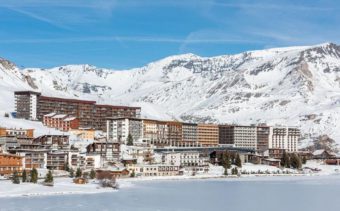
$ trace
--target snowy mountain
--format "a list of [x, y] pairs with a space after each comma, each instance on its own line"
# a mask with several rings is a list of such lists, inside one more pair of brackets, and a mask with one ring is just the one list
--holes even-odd
[[13, 90], [30, 89], [40, 91], [45, 95], [86, 99], [94, 99], [101, 103], [133, 105], [141, 106], [143, 115], [150, 118], [173, 119], [188, 121], [251, 124], [264, 123], [300, 126], [305, 136], [315, 136], [326, 134], [340, 143], [340, 132], [339, 128], [340, 120], [340, 46], [330, 43], [313, 46], [281, 48], [246, 52], [234, 55], [226, 55], [208, 58], [190, 54], [172, 56], [149, 64], [143, 67], [122, 71], [99, 68], [89, 65], [70, 65], [46, 69], [32, 68], [20, 69], [7, 60], [0, 60], [0, 92], [1, 96], [0, 111], [14, 111]]

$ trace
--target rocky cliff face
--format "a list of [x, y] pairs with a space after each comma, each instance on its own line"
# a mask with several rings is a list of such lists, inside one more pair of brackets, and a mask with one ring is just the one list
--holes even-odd
[[[1, 70], [12, 77], [17, 77], [16, 81], [9, 82], [6, 86], [11, 88], [0, 92], [7, 92], [13, 89], [21, 89], [29, 87], [47, 95], [88, 99], [93, 99], [104, 103], [137, 105], [142, 106], [143, 115], [148, 117], [166, 119], [180, 119], [186, 121], [237, 123], [241, 124], [260, 123], [294, 125], [300, 126], [305, 135], [319, 136], [325, 133], [340, 143], [340, 132], [336, 129], [340, 122], [340, 46], [330, 43], [314, 46], [281, 48], [257, 51], [252, 51], [239, 54], [205, 58], [190, 54], [172, 56], [149, 64], [145, 67], [122, 71], [98, 68], [90, 65], [71, 65], [47, 69], [29, 68], [21, 70], [12, 65], [2, 62]], [[0, 104], [0, 110], [13, 110], [13, 105]]]

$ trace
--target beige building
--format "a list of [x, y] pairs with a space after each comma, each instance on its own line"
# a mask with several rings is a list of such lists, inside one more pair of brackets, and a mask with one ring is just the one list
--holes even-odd
[[212, 124], [199, 124], [197, 125], [198, 137], [198, 142], [203, 146], [217, 146], [219, 143], [219, 130], [218, 125]]
[[288, 151], [289, 152], [294, 152], [298, 151], [297, 145], [300, 138], [300, 131], [298, 128], [292, 127], [272, 127], [271, 126], [270, 131], [269, 148], [272, 149], [283, 149]]
[[179, 170], [180, 168], [179, 166], [171, 165], [156, 164], [152, 165], [140, 165], [131, 164], [127, 165], [127, 169], [128, 169], [130, 173], [134, 172], [136, 176], [148, 177], [151, 176], [175, 176], [179, 174]]
[[69, 132], [74, 135], [75, 135], [79, 138], [83, 140], [94, 140], [95, 136], [95, 130], [90, 128], [81, 128], [79, 129], [71, 129]]

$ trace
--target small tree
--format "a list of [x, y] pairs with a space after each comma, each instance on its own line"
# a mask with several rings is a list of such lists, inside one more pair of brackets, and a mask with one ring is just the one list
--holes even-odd
[[22, 174], [22, 181], [23, 183], [27, 181], [27, 173], [25, 169]]
[[72, 179], [74, 176], [74, 171], [71, 167], [69, 171], [69, 175]]
[[70, 169], [69, 164], [67, 161], [64, 166], [65, 171], [68, 171], [69, 173]]
[[129, 134], [127, 138], [127, 145], [132, 146], [133, 144], [133, 139], [131, 134]]
[[95, 173], [94, 169], [91, 169], [90, 175], [90, 179], [95, 179], [96, 175], [96, 171]]
[[19, 176], [17, 171], [14, 171], [13, 174], [12, 180], [13, 184], [20, 184], [20, 181]]
[[36, 169], [34, 168], [33, 168], [30, 173], [30, 179], [31, 177], [30, 181], [33, 183], [37, 183], [38, 179], [38, 173]]
[[306, 157], [303, 157], [302, 160], [302, 164], [306, 164], [307, 160]]
[[130, 177], [135, 177], [135, 172], [134, 169], [130, 175]]
[[51, 170], [49, 170], [45, 177], [45, 181], [44, 179], [45, 183], [52, 183], [54, 179], [53, 180], [53, 176]]
[[82, 172], [80, 168], [77, 168], [76, 174], [76, 178], [81, 177], [82, 176]]
[[239, 155], [238, 153], [236, 154], [235, 165], [238, 166], [240, 169], [242, 167], [242, 163]]
[[228, 174], [228, 170], [225, 165], [224, 170], [224, 175], [227, 176]]

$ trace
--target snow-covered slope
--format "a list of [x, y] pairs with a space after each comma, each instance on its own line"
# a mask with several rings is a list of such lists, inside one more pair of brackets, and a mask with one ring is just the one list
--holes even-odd
[[123, 71], [104, 69], [88, 65], [70, 65], [48, 69], [27, 68], [21, 71], [16, 67], [0, 66], [1, 76], [6, 83], [1, 83], [1, 97], [5, 96], [6, 100], [0, 103], [0, 111], [10, 111], [14, 110], [12, 91], [30, 87], [47, 95], [79, 98], [96, 100], [102, 103], [134, 105], [142, 106], [142, 114], [147, 117], [166, 119], [179, 119], [187, 121], [235, 123], [245, 124], [260, 123], [294, 125], [300, 126], [303, 133], [314, 136], [325, 134], [340, 142], [340, 130], [337, 128], [340, 122], [340, 46], [330, 43], [315, 46], [294, 47], [252, 51], [234, 55], [228, 55], [206, 58], [191, 54], [173, 56], [151, 63], [144, 67]]

